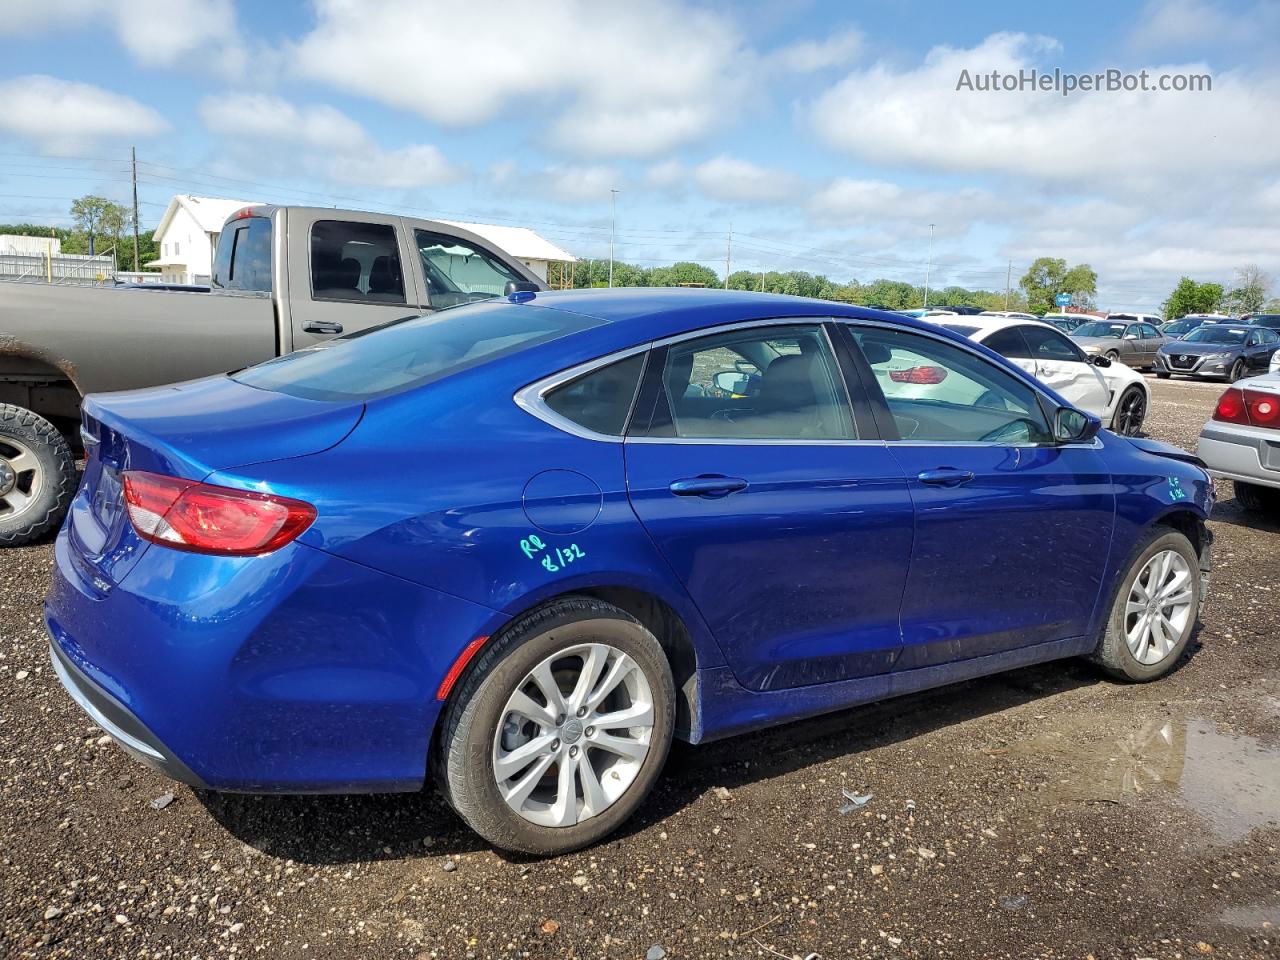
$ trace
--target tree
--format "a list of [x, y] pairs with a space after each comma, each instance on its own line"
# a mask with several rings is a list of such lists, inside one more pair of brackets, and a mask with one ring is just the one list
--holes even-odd
[[1054, 309], [1057, 294], [1070, 293], [1073, 298], [1073, 305], [1088, 308], [1092, 308], [1096, 294], [1097, 273], [1086, 263], [1068, 268], [1065, 260], [1047, 257], [1041, 257], [1036, 259], [1018, 283], [1026, 296], [1028, 311], [1042, 313]]
[[1251, 264], [1236, 269], [1233, 288], [1224, 297], [1223, 305], [1232, 312], [1242, 314], [1249, 314], [1261, 312], [1269, 291], [1271, 280], [1257, 265]]
[[70, 210], [71, 217], [79, 229], [88, 235], [88, 251], [91, 256], [95, 253], [95, 239], [99, 234], [113, 238], [114, 245], [118, 250], [120, 238], [126, 228], [131, 225], [131, 215], [127, 208], [101, 197], [93, 195], [87, 195], [73, 201]]
[[1170, 320], [1179, 318], [1192, 313], [1208, 313], [1216, 311], [1222, 302], [1224, 294], [1223, 287], [1216, 283], [1198, 283], [1184, 276], [1164, 303], [1163, 310], [1165, 318]]

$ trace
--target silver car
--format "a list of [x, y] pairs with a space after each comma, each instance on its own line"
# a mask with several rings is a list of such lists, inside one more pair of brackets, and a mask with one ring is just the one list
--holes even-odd
[[1127, 322], [1123, 320], [1096, 320], [1082, 324], [1068, 334], [1087, 355], [1103, 355], [1132, 367], [1146, 369], [1153, 367], [1158, 350], [1168, 341], [1153, 324], [1146, 322]]
[[1212, 475], [1234, 480], [1237, 501], [1245, 508], [1251, 510], [1274, 510], [1280, 507], [1280, 373], [1269, 374], [1239, 381], [1221, 396], [1211, 418], [1204, 426], [1200, 435], [1197, 452]]

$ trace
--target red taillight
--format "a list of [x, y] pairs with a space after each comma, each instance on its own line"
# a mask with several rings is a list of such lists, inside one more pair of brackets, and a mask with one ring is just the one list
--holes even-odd
[[1255, 390], [1232, 387], [1225, 392], [1220, 399], [1213, 415], [1214, 420], [1252, 426], [1276, 429], [1280, 427], [1280, 396]]
[[908, 369], [888, 371], [890, 379], [895, 382], [922, 385], [934, 385], [942, 382], [947, 377], [947, 370], [936, 366], [919, 366]]
[[1247, 414], [1243, 391], [1237, 388], [1230, 388], [1220, 398], [1213, 414], [1213, 420], [1249, 425], [1249, 420]]
[[183, 550], [229, 555], [255, 555], [275, 550], [299, 536], [316, 517], [315, 507], [302, 501], [273, 495], [234, 489], [140, 471], [125, 471], [124, 492], [131, 523], [139, 535], [146, 540]]

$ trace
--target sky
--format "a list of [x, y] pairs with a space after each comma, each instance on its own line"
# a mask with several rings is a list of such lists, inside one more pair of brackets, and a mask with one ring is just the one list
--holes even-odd
[[[1099, 275], [1099, 306], [1112, 309], [1156, 309], [1181, 275], [1229, 284], [1237, 267], [1255, 263], [1280, 282], [1280, 0], [1188, 0], [958, 3], [917, 0], [744, 0], [736, 2], [577, 0], [441, 3], [430, 0], [128, 0], [5, 0], [0, 32], [0, 222], [69, 223], [70, 199], [90, 192], [130, 202], [129, 149], [137, 148], [141, 224], [154, 228], [174, 192], [530, 226], [581, 258], [607, 256], [616, 202], [616, 257], [646, 266], [692, 258], [723, 272], [728, 251], [733, 270], [804, 269], [841, 282], [879, 278], [1003, 290], [1011, 262], [1014, 284], [1036, 256], [1090, 263]], [[973, 77], [1029, 71], [1210, 76], [1210, 91], [980, 91]]]

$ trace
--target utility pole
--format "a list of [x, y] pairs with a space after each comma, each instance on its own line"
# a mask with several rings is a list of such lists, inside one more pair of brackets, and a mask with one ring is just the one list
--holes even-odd
[[1009, 309], [1011, 286], [1011, 276], [1012, 262], [1011, 259], [1008, 261], [1005, 304], [1005, 311]]
[[930, 233], [928, 259], [926, 273], [926, 277], [924, 289], [924, 295], [923, 306], [926, 310], [928, 306], [929, 290], [932, 260], [932, 250], [934, 235], [935, 224], [930, 223]]
[[611, 227], [609, 261], [608, 280], [608, 287], [613, 288], [614, 259], [616, 230], [616, 196], [619, 191], [616, 189], [611, 189]]
[[140, 270], [139, 259], [139, 209], [137, 185], [136, 147], [131, 147], [132, 184], [133, 198], [133, 268], [136, 273]]
[[725, 278], [724, 287], [727, 291], [729, 288], [729, 281], [731, 262], [732, 236], [732, 223], [730, 222], [727, 236], [726, 259]]

